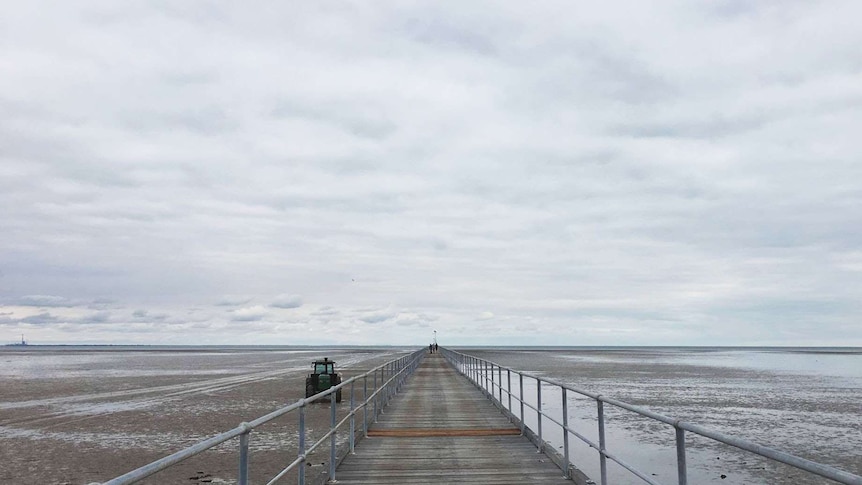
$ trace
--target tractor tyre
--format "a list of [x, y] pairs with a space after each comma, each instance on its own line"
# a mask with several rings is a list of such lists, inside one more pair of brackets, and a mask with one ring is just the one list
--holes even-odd
[[305, 397], [307, 398], [312, 396], [316, 394], [315, 389], [313, 384], [309, 382], [309, 383], [306, 384], [306, 393]]
[[336, 402], [338, 403], [342, 402], [342, 390], [340, 389], [336, 391]]

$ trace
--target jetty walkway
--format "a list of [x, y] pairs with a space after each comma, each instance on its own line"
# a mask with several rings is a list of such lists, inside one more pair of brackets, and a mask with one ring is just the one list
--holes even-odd
[[368, 436], [355, 449], [355, 454], [347, 456], [337, 469], [337, 484], [396, 484], [429, 482], [440, 483], [503, 484], [539, 483], [548, 484], [572, 484], [544, 453], [537, 453], [537, 449], [481, 392], [462, 376], [438, 352], [427, 356], [378, 419], [368, 430]]

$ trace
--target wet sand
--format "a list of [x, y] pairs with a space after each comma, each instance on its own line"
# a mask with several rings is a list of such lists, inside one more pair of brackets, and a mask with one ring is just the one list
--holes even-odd
[[[305, 377], [312, 359], [327, 356], [337, 361], [344, 377], [357, 375], [400, 354], [394, 350], [367, 351], [271, 352], [263, 351], [155, 352], [32, 352], [15, 352], [5, 349], [0, 354], [0, 484], [85, 484], [104, 481], [303, 398]], [[297, 456], [297, 413], [292, 413], [252, 432], [250, 474], [253, 483], [266, 482]], [[157, 484], [236, 483], [238, 440], [233, 440], [158, 474], [143, 482]], [[310, 443], [328, 430], [329, 406], [317, 403], [306, 415]], [[325, 474], [328, 448], [312, 457], [311, 475]], [[338, 412], [340, 418], [349, 410], [349, 397], [345, 395]]]

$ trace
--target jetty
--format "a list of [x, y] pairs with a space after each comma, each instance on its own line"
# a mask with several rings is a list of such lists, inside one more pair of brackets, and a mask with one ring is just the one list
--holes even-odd
[[426, 357], [406, 384], [367, 432], [367, 437], [337, 468], [337, 483], [342, 484], [395, 484], [429, 482], [441, 483], [506, 484], [541, 483], [546, 484], [572, 484], [555, 464], [523, 435], [521, 431], [488, 400], [483, 393], [462, 376], [437, 352]]

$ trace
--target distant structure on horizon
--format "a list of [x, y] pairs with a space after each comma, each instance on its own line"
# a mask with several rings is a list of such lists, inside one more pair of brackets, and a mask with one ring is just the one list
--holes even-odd
[[22, 334], [20, 343], [14, 343], [5, 345], [8, 346], [26, 346], [28, 345], [25, 339], [24, 338], [24, 334]]

